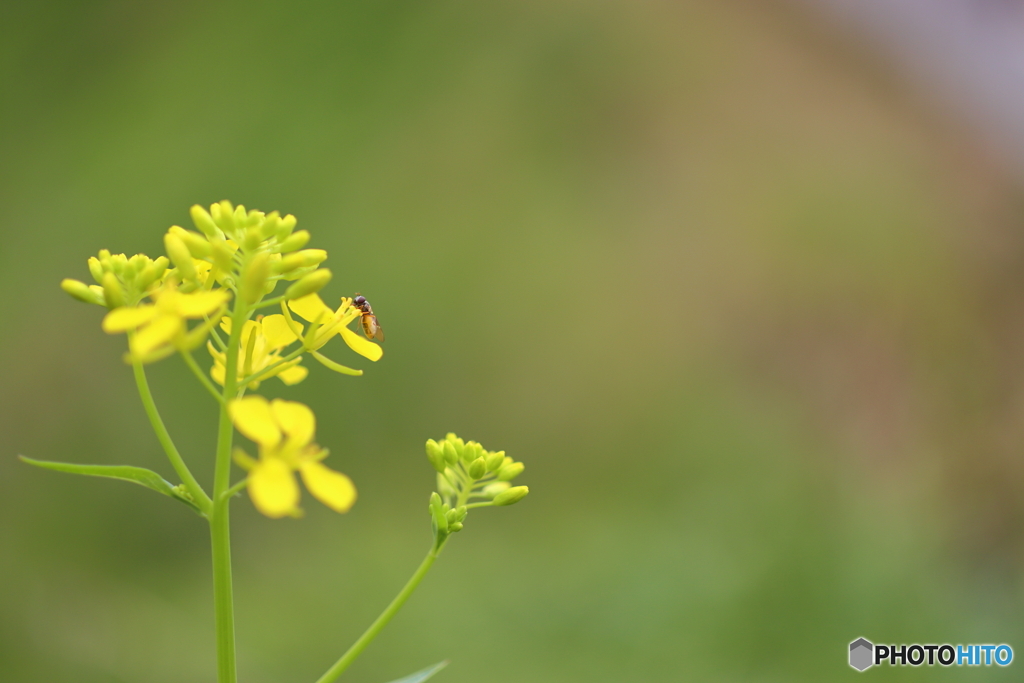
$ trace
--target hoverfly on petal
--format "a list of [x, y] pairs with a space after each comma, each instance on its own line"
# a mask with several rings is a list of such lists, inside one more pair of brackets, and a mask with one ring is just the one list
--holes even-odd
[[353, 304], [361, 313], [361, 324], [364, 334], [367, 339], [375, 339], [381, 342], [385, 340], [383, 331], [374, 313], [370, 304], [364, 296], [357, 293], [353, 300]]

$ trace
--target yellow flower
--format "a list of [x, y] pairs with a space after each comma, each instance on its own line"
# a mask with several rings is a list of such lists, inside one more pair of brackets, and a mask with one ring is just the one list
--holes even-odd
[[173, 353], [176, 348], [191, 349], [201, 344], [208, 331], [208, 327], [204, 325], [188, 332], [186, 319], [196, 319], [213, 314], [227, 302], [229, 295], [226, 290], [204, 291], [183, 293], [171, 286], [166, 286], [149, 293], [154, 303], [113, 309], [103, 318], [102, 327], [105, 332], [113, 334], [135, 330], [128, 343], [132, 359], [148, 362], [162, 358]]
[[356, 490], [351, 480], [345, 475], [330, 469], [321, 463], [328, 453], [313, 442], [316, 418], [310, 408], [300, 403], [276, 399], [270, 402], [258, 394], [231, 401], [228, 406], [229, 413], [238, 431], [259, 445], [259, 460], [254, 460], [239, 451], [235, 453], [236, 463], [249, 470], [248, 489], [253, 503], [260, 512], [271, 518], [299, 515], [300, 492], [294, 474], [295, 470], [300, 473], [308, 491], [327, 506], [340, 513], [346, 512], [356, 501]]
[[[283, 315], [273, 314], [245, 322], [240, 338], [240, 349], [237, 372], [240, 379], [257, 373], [279, 362], [282, 358], [280, 352], [284, 348], [295, 341], [295, 336], [288, 327]], [[305, 379], [308, 374], [308, 369], [298, 364], [302, 361], [301, 356], [293, 360], [279, 365], [259, 380], [249, 383], [250, 390], [258, 388], [260, 381], [276, 376], [287, 385], [294, 385]], [[214, 360], [211, 375], [216, 382], [223, 385], [225, 380], [226, 354], [219, 351], [208, 340], [207, 347]], [[231, 333], [231, 318], [226, 316], [221, 319], [221, 327], [227, 334]]]
[[[319, 327], [315, 330], [314, 336], [307, 346], [311, 350], [319, 349], [335, 335], [340, 335], [352, 350], [373, 361], [379, 360], [384, 353], [379, 345], [360, 336], [347, 327], [350, 323], [360, 317], [361, 312], [353, 306], [350, 298], [343, 297], [338, 310], [332, 311], [322, 300], [317, 293], [288, 301], [288, 307], [304, 319], [311, 323], [319, 323]], [[301, 325], [298, 330], [292, 329], [292, 333], [301, 335]]]

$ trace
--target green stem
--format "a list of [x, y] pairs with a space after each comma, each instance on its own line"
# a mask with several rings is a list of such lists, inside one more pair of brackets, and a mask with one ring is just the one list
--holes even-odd
[[233, 434], [233, 426], [227, 409], [229, 399], [236, 393], [239, 344], [241, 331], [249, 312], [242, 301], [236, 295], [232, 317], [232, 330], [226, 351], [224, 387], [220, 407], [212, 508], [210, 518], [215, 607], [215, 618], [218, 666], [218, 683], [233, 683], [237, 682], [230, 544], [229, 511], [230, 496], [226, 495], [230, 486], [231, 451]]
[[246, 488], [248, 484], [247, 478], [238, 482], [227, 490], [224, 495], [225, 498], [230, 498]]
[[299, 348], [283, 358], [243, 379], [239, 384], [241, 387], [245, 387], [254, 381], [261, 381], [272, 373], [276, 369], [282, 365], [295, 359], [303, 352], [303, 348]]
[[192, 474], [174, 444], [166, 428], [158, 411], [151, 393], [143, 366], [140, 362], [136, 361], [132, 365], [141, 401], [159, 442], [165, 451], [174, 469], [199, 507], [207, 516], [211, 513], [212, 501]]
[[209, 378], [198, 365], [191, 353], [191, 352], [182, 350], [181, 354], [186, 363], [200, 382], [214, 398], [217, 402], [223, 402], [223, 398], [220, 393]]
[[235, 641], [233, 611], [233, 590], [232, 581], [228, 498], [215, 502], [210, 519], [212, 558], [214, 583], [216, 639], [218, 663], [218, 683], [236, 683], [237, 679], [235, 653]]
[[439, 551], [432, 548], [411, 578], [389, 605], [360, 637], [329, 670], [318, 679], [317, 683], [330, 683], [338, 678], [354, 661], [383, 629], [404, 604], [421, 582], [437, 558]]

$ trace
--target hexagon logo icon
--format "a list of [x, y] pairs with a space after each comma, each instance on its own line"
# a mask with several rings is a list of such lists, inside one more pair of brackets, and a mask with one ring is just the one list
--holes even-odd
[[859, 671], [863, 671], [873, 665], [873, 644], [869, 641], [863, 638], [859, 638], [849, 644], [849, 665]]

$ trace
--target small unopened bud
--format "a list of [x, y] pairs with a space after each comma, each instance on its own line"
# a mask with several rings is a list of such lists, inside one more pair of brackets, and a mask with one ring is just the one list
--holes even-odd
[[508, 482], [502, 481], [496, 481], [486, 486], [482, 489], [482, 493], [487, 497], [492, 499], [499, 494], [509, 489], [512, 485]]
[[454, 466], [458, 462], [459, 458], [454, 446], [450, 440], [446, 440], [442, 446], [446, 463], [450, 466]]
[[102, 279], [102, 285], [104, 293], [104, 297], [107, 307], [111, 309], [126, 305], [125, 294], [123, 288], [115, 275], [111, 272], [106, 272]]
[[515, 486], [497, 495], [493, 500], [494, 505], [499, 506], [505, 506], [515, 504], [524, 498], [529, 492], [528, 486]]
[[245, 232], [243, 240], [243, 246], [248, 251], [253, 251], [259, 246], [262, 240], [262, 235], [260, 226], [254, 225], [248, 227]]
[[194, 258], [203, 258], [209, 256], [211, 252], [211, 244], [200, 235], [196, 233], [177, 226], [172, 226], [167, 232], [173, 234], [183, 241]]
[[469, 475], [474, 479], [480, 479], [486, 472], [486, 467], [485, 458], [480, 457], [469, 464], [468, 471]]
[[293, 233], [279, 242], [278, 250], [282, 253], [288, 253], [302, 248], [310, 241], [310, 233], [304, 229]]
[[169, 264], [167, 257], [161, 256], [145, 267], [145, 269], [136, 277], [136, 286], [141, 290], [145, 290], [162, 277], [165, 272]]
[[264, 251], [257, 254], [251, 259], [242, 275], [239, 293], [244, 302], [254, 304], [262, 298], [267, 280], [270, 275], [269, 253]]
[[432, 439], [428, 439], [426, 443], [426, 454], [431, 464], [438, 473], [444, 472], [446, 465], [443, 449], [437, 442]]
[[302, 267], [315, 266], [327, 259], [327, 251], [320, 249], [305, 249], [284, 256], [275, 266], [276, 273], [287, 273]]
[[192, 280], [197, 279], [197, 273], [193, 262], [192, 255], [183, 240], [175, 234], [168, 232], [164, 237], [165, 248], [170, 259], [177, 268], [183, 279]]
[[505, 455], [504, 451], [493, 453], [489, 453], [485, 458], [487, 472], [493, 472], [499, 469], [504, 462]]
[[280, 223], [280, 217], [278, 211], [273, 211], [265, 215], [262, 224], [262, 235], [264, 239], [270, 238], [271, 236], [275, 236]]
[[203, 234], [212, 239], [223, 239], [223, 235], [209, 212], [203, 207], [197, 204], [190, 207], [190, 215], [194, 224]]
[[331, 280], [332, 274], [329, 269], [323, 268], [315, 271], [304, 276], [286, 289], [285, 294], [286, 300], [294, 299], [318, 292]]
[[225, 232], [230, 234], [234, 232], [236, 227], [235, 220], [235, 211], [230, 201], [223, 200], [217, 204], [211, 206], [211, 214], [219, 227]]
[[88, 266], [90, 273], [98, 285], [102, 282], [104, 269], [99, 259], [95, 257], [90, 257], [88, 260]]
[[474, 441], [470, 441], [464, 444], [462, 451], [460, 454], [462, 461], [468, 465], [470, 463], [477, 459], [480, 447], [478, 443]]
[[282, 218], [277, 230], [277, 235], [279, 242], [284, 240], [292, 233], [298, 221], [294, 215], [288, 214]]
[[525, 465], [520, 462], [514, 462], [502, 466], [498, 471], [496, 476], [499, 481], [510, 481], [516, 477], [524, 471]]
[[463, 523], [459, 522], [454, 522], [449, 524], [448, 532], [455, 533], [462, 530], [464, 527]]
[[105, 301], [103, 297], [97, 296], [95, 292], [89, 286], [82, 282], [77, 280], [68, 278], [61, 281], [61, 285], [62, 289], [76, 299], [83, 302], [101, 305], [104, 305]]
[[442, 499], [440, 495], [436, 492], [432, 492], [430, 499], [430, 504], [429, 504], [431, 508], [436, 508], [440, 509], [442, 505]]

